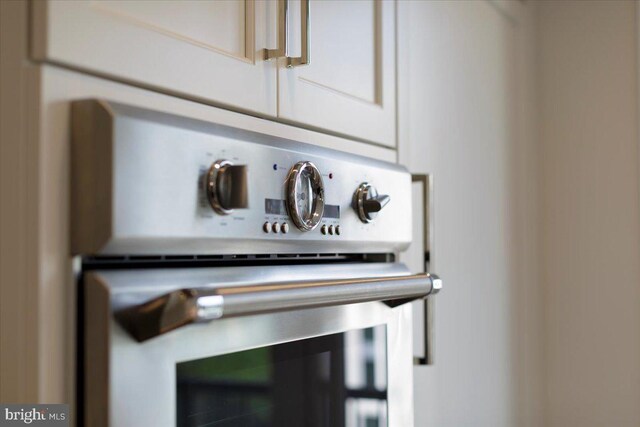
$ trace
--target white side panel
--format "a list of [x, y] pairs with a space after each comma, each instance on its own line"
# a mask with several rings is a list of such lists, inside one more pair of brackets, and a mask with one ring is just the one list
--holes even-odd
[[[527, 426], [543, 426], [540, 402], [539, 292], [536, 278], [535, 153], [529, 121], [531, 116], [532, 52], [525, 36], [530, 19], [529, 3], [472, 1], [466, 2], [403, 2], [399, 2], [399, 158], [412, 172], [433, 174], [434, 218], [435, 223], [433, 272], [443, 277], [445, 287], [435, 298], [435, 365], [414, 367], [416, 426]], [[414, 233], [413, 254], [415, 270], [423, 269], [420, 259], [422, 236]]]
[[[38, 239], [34, 226], [37, 222], [36, 197], [32, 197], [37, 185], [32, 178], [36, 169], [32, 129], [37, 128], [37, 118], [35, 108], [38, 87], [36, 75], [24, 59], [27, 51], [27, 2], [1, 2], [0, 7], [0, 234], [0, 401], [4, 403], [15, 403], [45, 401], [50, 402], [62, 402], [65, 398], [63, 384], [53, 371], [43, 373], [39, 366], [43, 359], [39, 355], [40, 342], [37, 311], [39, 306], [34, 289], [39, 281], [38, 256]], [[49, 359], [63, 370], [64, 343], [51, 353]], [[46, 374], [58, 383], [51, 387]], [[53, 318], [51, 324], [57, 324]]]

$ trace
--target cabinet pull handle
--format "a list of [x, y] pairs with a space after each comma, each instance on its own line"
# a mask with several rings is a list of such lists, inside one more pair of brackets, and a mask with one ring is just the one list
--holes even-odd
[[302, 65], [308, 65], [310, 62], [310, 0], [301, 0], [301, 57], [288, 57], [288, 24], [289, 0], [278, 0], [278, 22], [277, 37], [278, 43], [276, 49], [264, 49], [264, 58], [267, 60], [284, 57], [288, 59], [286, 65], [289, 68]]
[[[424, 207], [423, 224], [424, 272], [428, 272], [433, 266], [432, 262], [433, 250], [433, 186], [433, 179], [432, 175], [418, 174], [414, 174], [411, 181], [421, 183], [422, 185]], [[414, 357], [414, 365], [433, 365], [435, 361], [434, 323], [435, 319], [435, 305], [434, 294], [423, 298], [424, 310], [424, 356]]]
[[306, 65], [310, 65], [310, 0], [301, 0], [301, 57], [287, 57], [287, 67], [290, 68], [297, 66]]
[[277, 48], [273, 49], [264, 49], [264, 59], [268, 60], [287, 56], [288, 44], [288, 39], [287, 35], [288, 31], [288, 0], [278, 0], [278, 13], [277, 44]]

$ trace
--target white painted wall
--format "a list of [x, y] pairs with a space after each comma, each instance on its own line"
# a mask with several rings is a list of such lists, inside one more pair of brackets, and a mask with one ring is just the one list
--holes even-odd
[[540, 96], [540, 194], [541, 268], [544, 290], [544, 309], [546, 407], [549, 427], [640, 426], [640, 232], [638, 150], [638, 92], [636, 3], [629, 1], [561, 1], [539, 3], [539, 30], [538, 85]]
[[637, 1], [558, 1], [554, 2], [403, 2], [399, 15], [399, 29], [407, 28], [408, 38], [400, 41], [400, 159], [414, 171], [435, 174], [435, 270], [445, 278], [445, 289], [437, 298], [436, 366], [416, 369], [416, 425], [451, 426], [640, 426], [640, 186], [638, 54], [640, 48]]
[[415, 173], [434, 173], [435, 240], [433, 271], [444, 277], [445, 288], [437, 297], [435, 366], [415, 368], [415, 388], [416, 426], [460, 427], [465, 426], [541, 426], [541, 401], [540, 288], [537, 281], [535, 147], [533, 68], [533, 6], [517, 2], [468, 1], [464, 2], [427, 2], [401, 1], [399, 7], [399, 65], [399, 124], [400, 160]]

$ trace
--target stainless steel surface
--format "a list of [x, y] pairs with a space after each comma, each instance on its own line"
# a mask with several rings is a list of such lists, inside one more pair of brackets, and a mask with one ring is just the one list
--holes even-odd
[[[434, 232], [433, 209], [433, 179], [432, 175], [418, 174], [414, 174], [411, 181], [421, 183], [424, 203], [423, 225], [424, 271], [427, 272], [433, 268], [433, 240]], [[414, 364], [419, 365], [433, 365], [435, 362], [435, 299], [433, 295], [423, 299], [424, 333], [424, 353], [420, 356], [414, 356]], [[434, 287], [438, 286], [439, 290], [442, 286], [442, 282], [439, 278], [436, 283], [434, 280]]]
[[[442, 285], [437, 277], [424, 274], [412, 276], [404, 265], [392, 262], [394, 253], [405, 249], [411, 241], [411, 179], [404, 167], [297, 142], [214, 124], [104, 101], [89, 100], [73, 103], [72, 250], [86, 261], [81, 283], [84, 296], [84, 422], [90, 426], [174, 425], [176, 421], [176, 363], [384, 324], [387, 334], [388, 405], [389, 427], [412, 426], [411, 305], [404, 302], [436, 292]], [[191, 259], [182, 263], [200, 268], [151, 268], [151, 261], [134, 261], [133, 268], [99, 269], [110, 259], [150, 259], [146, 255], [167, 255], [153, 259]], [[303, 0], [303, 61], [308, 59], [309, 3]], [[368, 183], [362, 193], [361, 210], [369, 222], [362, 222], [354, 195], [362, 182]], [[201, 265], [228, 265], [230, 259], [262, 266], [205, 268]], [[284, 264], [269, 266], [267, 258]], [[125, 255], [129, 257], [97, 257], [101, 255]]]
[[246, 166], [242, 165], [235, 166], [231, 161], [223, 159], [224, 160], [218, 160], [212, 164], [208, 172], [205, 185], [208, 198], [212, 208], [217, 214], [226, 215], [233, 213], [234, 209], [244, 209], [248, 208], [248, 193], [247, 173]]
[[217, 288], [212, 284], [205, 288], [185, 288], [173, 291], [132, 307], [119, 311], [117, 316], [123, 326], [139, 341], [144, 341], [188, 324], [230, 317], [311, 308], [375, 301], [409, 300], [423, 298], [432, 293], [436, 293], [441, 287], [440, 279], [427, 273], [418, 275], [332, 280], [323, 279], [311, 281], [275, 283]]
[[274, 59], [287, 56], [288, 46], [288, 0], [278, 0], [277, 34], [277, 48], [273, 49], [264, 49], [264, 59], [267, 60]]
[[[161, 427], [174, 426], [176, 417], [176, 363], [312, 337], [385, 324], [387, 330], [388, 380], [388, 411], [390, 427], [407, 427], [413, 425], [411, 342], [411, 304], [391, 308], [379, 302], [372, 302], [231, 318], [193, 325], [142, 343], [137, 342], [116, 322], [112, 313], [184, 287], [201, 288], [212, 282], [230, 287], [277, 283], [287, 280], [309, 280], [397, 276], [410, 274], [405, 266], [395, 264], [327, 264], [313, 266], [303, 265], [286, 267], [231, 267], [206, 269], [116, 270], [94, 271], [84, 274], [86, 308], [85, 331], [85, 425], [98, 426], [151, 425]], [[200, 308], [204, 310], [217, 305], [215, 301]]]
[[301, 0], [300, 4], [301, 10], [301, 57], [287, 57], [287, 67], [292, 67], [310, 64], [310, 0]]
[[[72, 253], [85, 255], [218, 254], [329, 253], [361, 253], [364, 247], [368, 253], [389, 253], [403, 250], [411, 241], [411, 177], [402, 166], [302, 143], [186, 118], [145, 110], [105, 101], [87, 100], [73, 103], [72, 180]], [[316, 228], [306, 233], [292, 226], [287, 233], [263, 232], [265, 222], [280, 224], [293, 221], [285, 210], [268, 213], [265, 205], [269, 199], [278, 203], [286, 199], [286, 181], [290, 168], [299, 161], [311, 161], [321, 173], [324, 187], [325, 214]], [[203, 184], [212, 163], [219, 159], [226, 159], [237, 165], [246, 165], [248, 208], [238, 210], [228, 215], [219, 215], [212, 210]], [[352, 206], [353, 194], [361, 182], [367, 182], [394, 199], [379, 214], [374, 222], [363, 224]], [[321, 233], [322, 225], [340, 227], [340, 234], [329, 235]], [[327, 216], [328, 207], [333, 207], [334, 217]]]
[[317, 167], [312, 163], [308, 161], [297, 162], [291, 169], [287, 181], [287, 203], [288, 211], [295, 225], [302, 231], [310, 231], [316, 228], [323, 216], [325, 203], [324, 200], [324, 186], [321, 174]]
[[377, 189], [367, 182], [360, 184], [354, 195], [355, 206], [359, 219], [364, 223], [368, 223], [373, 221], [381, 210], [390, 202], [390, 196], [386, 195], [379, 195]]

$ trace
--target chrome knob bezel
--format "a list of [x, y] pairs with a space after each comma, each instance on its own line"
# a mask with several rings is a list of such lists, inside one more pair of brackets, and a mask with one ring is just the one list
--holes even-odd
[[380, 196], [376, 188], [367, 182], [361, 183], [354, 194], [354, 200], [353, 205], [360, 220], [364, 223], [370, 223], [375, 220], [379, 212], [372, 212], [365, 207], [366, 202], [372, 199], [383, 199], [380, 208], [384, 207], [389, 201], [389, 196]]
[[221, 215], [229, 215], [235, 211], [232, 209], [226, 209], [221, 204], [218, 195], [217, 180], [227, 166], [233, 166], [233, 162], [222, 159], [214, 162], [209, 169], [206, 179], [205, 188], [210, 205], [215, 212]]
[[[287, 207], [289, 214], [297, 228], [304, 232], [313, 230], [319, 225], [323, 215], [325, 203], [324, 198], [324, 186], [321, 174], [317, 167], [312, 162], [306, 161], [302, 161], [295, 164], [290, 170], [287, 179]], [[315, 196], [312, 202], [312, 216], [306, 221], [298, 206], [298, 199], [297, 195], [301, 174], [306, 170], [310, 171], [311, 182]]]
[[369, 223], [375, 219], [375, 215], [367, 214], [364, 209], [364, 201], [369, 197], [377, 195], [377, 190], [370, 184], [366, 182], [360, 184], [355, 194], [356, 204], [356, 209], [360, 220], [365, 223]]

